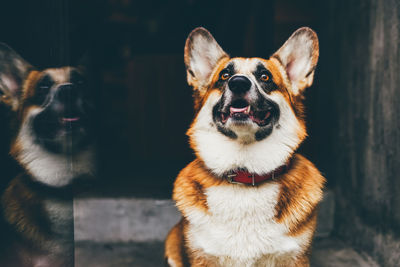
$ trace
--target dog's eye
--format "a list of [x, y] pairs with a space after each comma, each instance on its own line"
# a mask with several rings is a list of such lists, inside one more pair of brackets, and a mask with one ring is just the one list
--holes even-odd
[[262, 75], [261, 73], [260, 80], [265, 82], [269, 81], [270, 78], [268, 74], [267, 73], [263, 73]]
[[225, 80], [229, 79], [230, 75], [228, 72], [223, 72], [221, 75], [221, 80]]
[[53, 85], [54, 83], [50, 77], [46, 75], [46, 76], [43, 77], [41, 81], [39, 81], [38, 85], [37, 83], [35, 95], [33, 101], [37, 104], [39, 105], [43, 103], [48, 94], [50, 89]]
[[41, 90], [45, 90], [50, 88], [53, 84], [54, 83], [51, 78], [47, 75], [45, 76], [41, 79], [37, 85], [37, 88]]
[[35, 95], [33, 99], [34, 103], [41, 105], [44, 101], [46, 98], [49, 91], [50, 86], [39, 86], [36, 91]]
[[50, 85], [40, 85], [39, 88], [41, 90], [46, 90], [50, 88]]
[[37, 86], [37, 91], [36, 89], [37, 94], [47, 94], [52, 85], [49, 83], [42, 83]]

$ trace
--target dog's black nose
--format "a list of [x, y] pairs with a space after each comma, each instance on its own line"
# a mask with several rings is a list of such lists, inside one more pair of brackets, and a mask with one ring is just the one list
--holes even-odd
[[75, 85], [73, 84], [62, 84], [64, 85], [60, 85], [57, 91], [57, 95], [56, 96], [58, 101], [62, 102], [63, 103], [68, 103], [69, 101], [73, 101], [77, 99], [78, 97], [78, 91]]
[[229, 88], [232, 92], [237, 94], [241, 94], [245, 93], [250, 90], [251, 86], [251, 82], [247, 77], [243, 76], [235, 76], [231, 78], [228, 83]]

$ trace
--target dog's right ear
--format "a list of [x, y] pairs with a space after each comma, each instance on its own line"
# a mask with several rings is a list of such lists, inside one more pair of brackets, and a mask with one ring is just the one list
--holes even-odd
[[211, 73], [221, 59], [228, 56], [218, 44], [211, 34], [204, 28], [198, 27], [190, 33], [186, 41], [184, 53], [184, 57], [187, 73], [187, 78], [189, 85], [193, 86], [193, 88], [199, 90], [200, 94], [205, 93], [205, 87], [209, 82]]
[[24, 81], [30, 70], [33, 67], [28, 63], [12, 49], [4, 43], [0, 43], [0, 101], [11, 107], [12, 110], [17, 110], [19, 102], [19, 97]]

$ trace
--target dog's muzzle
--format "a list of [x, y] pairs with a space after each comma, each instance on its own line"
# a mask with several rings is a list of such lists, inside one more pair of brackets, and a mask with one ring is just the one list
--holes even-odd
[[225, 92], [217, 104], [214, 109], [214, 119], [224, 125], [230, 120], [233, 123], [238, 123], [253, 122], [260, 126], [264, 126], [269, 124], [274, 116], [277, 112], [278, 106], [263, 96], [249, 78], [243, 75], [234, 75], [228, 82]]

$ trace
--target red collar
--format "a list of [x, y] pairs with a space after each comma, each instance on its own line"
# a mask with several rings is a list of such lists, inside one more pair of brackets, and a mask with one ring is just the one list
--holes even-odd
[[253, 174], [243, 170], [239, 170], [233, 171], [227, 175], [227, 179], [229, 183], [236, 184], [242, 184], [255, 186], [265, 181], [270, 179], [274, 180], [274, 179], [282, 174], [288, 169], [288, 163], [285, 164], [272, 171], [268, 173], [263, 175]]

